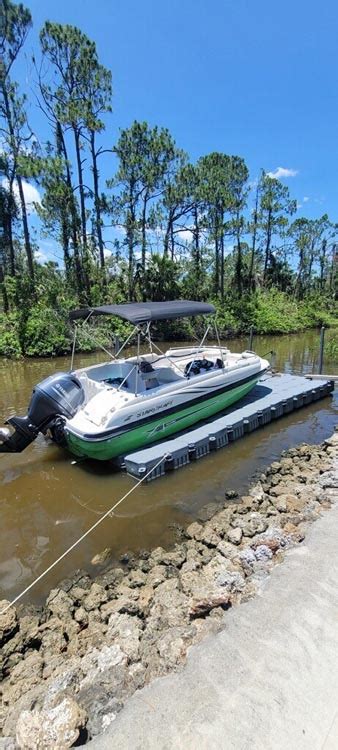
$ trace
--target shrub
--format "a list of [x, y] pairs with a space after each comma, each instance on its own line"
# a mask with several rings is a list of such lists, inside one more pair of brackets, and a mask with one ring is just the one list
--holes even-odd
[[66, 353], [70, 351], [70, 332], [67, 320], [66, 315], [61, 315], [56, 311], [40, 302], [31, 308], [24, 328], [23, 337], [23, 345], [24, 353], [29, 356], [53, 356]]
[[8, 314], [0, 313], [0, 356], [16, 358], [21, 356], [22, 352], [19, 334], [19, 319], [17, 313], [13, 312]]

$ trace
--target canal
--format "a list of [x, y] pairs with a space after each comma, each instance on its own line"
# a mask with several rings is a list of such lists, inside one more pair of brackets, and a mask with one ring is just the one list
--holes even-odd
[[[157, 481], [140, 487], [90, 536], [28, 594], [31, 601], [39, 602], [56, 582], [78, 567], [94, 572], [91, 562], [94, 555], [107, 547], [111, 548], [113, 558], [117, 559], [127, 550], [134, 551], [173, 544], [175, 524], [185, 525], [197, 517], [202, 507], [209, 502], [224, 500], [225, 489], [244, 490], [254, 475], [279, 456], [282, 450], [304, 441], [318, 443], [331, 433], [337, 421], [338, 405], [337, 387], [332, 398], [328, 397], [265, 427], [226, 448]], [[109, 464], [77, 463], [62, 450], [47, 443], [41, 435], [24, 453], [17, 455], [0, 455], [0, 508], [1, 530], [0, 563], [0, 598], [13, 598], [47, 567], [134, 484], [134, 479], [115, 471]], [[6, 417], [15, 413], [25, 414], [33, 386], [54, 371], [69, 369], [69, 357], [55, 360], [28, 360], [16, 362], [0, 359], [0, 426]], [[255, 337], [254, 349], [262, 356], [271, 350], [275, 352], [272, 361], [275, 368], [283, 372], [305, 374], [318, 371], [319, 335], [315, 330], [295, 335]], [[104, 360], [105, 354], [76, 355], [75, 368]], [[241, 351], [247, 347], [247, 338], [230, 341], [231, 351]], [[338, 363], [324, 361], [324, 373], [337, 373]]]

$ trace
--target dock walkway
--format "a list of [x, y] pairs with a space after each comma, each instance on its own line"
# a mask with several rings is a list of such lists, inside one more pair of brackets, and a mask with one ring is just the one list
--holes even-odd
[[192, 429], [179, 434], [168, 440], [155, 443], [147, 448], [127, 455], [120, 459], [120, 465], [131, 475], [140, 478], [150, 471], [166, 453], [168, 457], [150, 475], [147, 481], [163, 476], [167, 472], [181, 467], [206, 455], [212, 451], [225, 447], [229, 443], [276, 419], [303, 407], [328, 395], [334, 390], [334, 382], [323, 378], [313, 382], [307, 377], [284, 374], [268, 374], [263, 377], [249, 394], [239, 402], [238, 406], [233, 407], [221, 416], [202, 423]]

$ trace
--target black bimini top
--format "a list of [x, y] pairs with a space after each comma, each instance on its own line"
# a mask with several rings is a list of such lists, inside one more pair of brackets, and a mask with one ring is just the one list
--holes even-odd
[[70, 320], [76, 320], [93, 316], [106, 315], [116, 316], [135, 324], [139, 324], [146, 323], [150, 321], [171, 319], [216, 313], [213, 305], [207, 303], [185, 300], [177, 300], [179, 301], [157, 302], [130, 303], [115, 305], [105, 305], [97, 307], [89, 307], [76, 310], [70, 312]]

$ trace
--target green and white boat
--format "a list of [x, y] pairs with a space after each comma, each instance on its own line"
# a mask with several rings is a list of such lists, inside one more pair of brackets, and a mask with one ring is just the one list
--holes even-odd
[[[270, 364], [249, 350], [236, 355], [220, 344], [217, 332], [218, 345], [210, 346], [206, 342], [209, 325], [199, 346], [174, 348], [161, 353], [151, 339], [150, 326], [152, 321], [180, 318], [188, 316], [213, 314], [215, 310], [211, 304], [181, 301], [110, 305], [74, 311], [70, 316], [74, 320], [100, 315], [115, 315], [134, 324], [134, 334], [137, 338], [137, 351], [135, 356], [126, 358], [117, 355], [101, 364], [54, 375], [39, 384], [34, 390], [27, 417], [12, 417], [7, 421], [16, 431], [9, 434], [3, 430], [0, 434], [0, 452], [19, 452], [31, 442], [39, 432], [49, 433], [54, 441], [63, 445], [75, 456], [100, 460], [109, 460], [131, 452], [168, 437], [224, 410], [246, 395], [254, 386]], [[149, 353], [140, 353], [142, 336], [149, 344]]]

